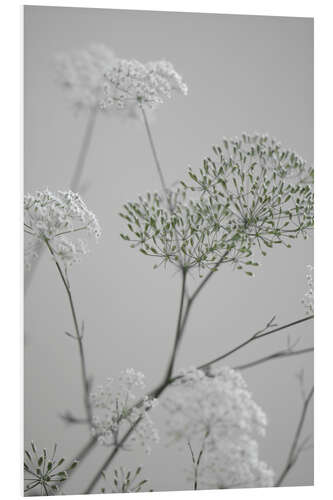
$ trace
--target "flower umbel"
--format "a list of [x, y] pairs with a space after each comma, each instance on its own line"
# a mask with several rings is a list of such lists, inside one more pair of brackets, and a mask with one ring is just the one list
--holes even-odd
[[56, 55], [56, 62], [57, 78], [60, 84], [65, 90], [74, 107], [78, 110], [88, 108], [98, 108], [101, 101], [104, 95], [104, 75], [107, 69], [113, 66], [116, 60], [114, 53], [106, 46], [102, 44], [92, 44], [87, 49], [74, 51]]
[[24, 465], [25, 479], [26, 482], [24, 491], [27, 492], [40, 486], [40, 492], [42, 496], [44, 495], [48, 496], [59, 493], [59, 487], [56, 483], [63, 483], [68, 477], [68, 473], [76, 467], [79, 461], [74, 461], [67, 467], [59, 469], [65, 461], [65, 458], [57, 459], [55, 458], [57, 447], [55, 443], [52, 455], [48, 455], [46, 449], [43, 449], [42, 453], [39, 453], [37, 448], [33, 442], [31, 442], [31, 450], [25, 450], [25, 460]]
[[[143, 487], [149, 481], [140, 479], [139, 478], [142, 468], [140, 467], [137, 468], [134, 474], [130, 471], [127, 471], [122, 467], [114, 470], [112, 485], [111, 490], [105, 487], [101, 488], [101, 492], [104, 493], [112, 492], [113, 493], [134, 493], [142, 491]], [[103, 472], [103, 476], [106, 481], [106, 475]], [[154, 491], [150, 489], [149, 491]]]
[[158, 442], [159, 438], [158, 433], [148, 412], [155, 407], [157, 403], [157, 399], [153, 399], [146, 396], [136, 403], [138, 396], [137, 392], [142, 391], [145, 387], [144, 378], [143, 374], [132, 369], [125, 369], [120, 375], [116, 381], [112, 379], [108, 379], [106, 384], [97, 388], [95, 392], [91, 394], [91, 403], [96, 409], [100, 410], [100, 415], [93, 416], [93, 435], [98, 436], [98, 440], [100, 444], [109, 446], [117, 445], [120, 433], [127, 430], [138, 421], [135, 431], [130, 440], [134, 442], [138, 441], [145, 449], [147, 453], [151, 453], [151, 444]]
[[27, 267], [29, 267], [30, 259], [36, 256], [36, 242], [41, 242], [48, 245], [51, 249], [55, 257], [66, 266], [78, 261], [83, 254], [87, 253], [87, 246], [85, 240], [77, 236], [82, 234], [85, 235], [93, 235], [97, 240], [102, 232], [95, 216], [86, 206], [79, 194], [74, 193], [70, 191], [59, 191], [52, 193], [47, 190], [43, 191], [37, 191], [34, 195], [28, 194], [24, 196], [24, 227], [26, 239], [24, 244], [28, 250], [25, 254]]
[[201, 197], [211, 206], [210, 215], [213, 222], [237, 241], [237, 246], [244, 248], [252, 254], [252, 247], [257, 244], [265, 256], [264, 246], [270, 248], [277, 244], [291, 245], [286, 242], [301, 234], [306, 238], [309, 230], [313, 228], [313, 192], [312, 183], [306, 183], [304, 179], [312, 176], [313, 168], [307, 166], [304, 160], [294, 152], [283, 148], [276, 140], [264, 135], [254, 135], [242, 134], [241, 138], [224, 139], [223, 144], [212, 148], [216, 159], [206, 158], [198, 176], [190, 170], [189, 174], [194, 183], [191, 189], [200, 193]]
[[103, 107], [113, 106], [114, 105], [120, 109], [125, 108], [133, 103], [151, 108], [163, 103], [166, 99], [170, 99], [175, 91], [187, 95], [188, 89], [182, 78], [175, 70], [172, 64], [167, 61], [163, 61], [149, 62], [145, 64], [135, 60], [130, 60], [118, 59], [116, 63], [105, 73], [105, 97], [103, 103]]
[[198, 472], [198, 478], [200, 482], [212, 487], [263, 486], [267, 478], [273, 478], [273, 473], [264, 463], [259, 461], [257, 445], [254, 436], [264, 436], [267, 424], [266, 415], [254, 401], [240, 373], [228, 367], [224, 367], [218, 370], [211, 371], [209, 375], [200, 370], [194, 369], [187, 372], [170, 387], [169, 394], [164, 401], [164, 406], [168, 412], [168, 433], [173, 441], [196, 442], [203, 443], [203, 453]]
[[[169, 262], [187, 268], [197, 267], [201, 269], [208, 268], [216, 269], [221, 262], [232, 262], [238, 270], [259, 264], [251, 259], [257, 247], [264, 256], [267, 249], [279, 244], [290, 247], [290, 241], [301, 234], [306, 238], [313, 225], [313, 186], [304, 181], [312, 170], [294, 153], [283, 149], [276, 141], [265, 136], [250, 136], [243, 134], [242, 139], [225, 140], [222, 147], [213, 147], [217, 160], [205, 159], [203, 167], [197, 175], [189, 170], [189, 176], [195, 184], [190, 186], [181, 181], [182, 187], [168, 192], [168, 204], [164, 197], [157, 193], [148, 193], [144, 200], [141, 196], [137, 202], [129, 202], [124, 205], [124, 210], [120, 215], [126, 220], [131, 236], [122, 233], [122, 238], [132, 242], [132, 246], [138, 246], [143, 254], [159, 258], [161, 262]], [[247, 274], [252, 275], [251, 271], [246, 270]]]

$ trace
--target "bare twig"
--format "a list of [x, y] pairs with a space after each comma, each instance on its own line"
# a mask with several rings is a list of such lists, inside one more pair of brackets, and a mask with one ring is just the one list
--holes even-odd
[[[198, 369], [203, 369], [207, 368], [213, 364], [224, 359], [239, 350], [243, 347], [259, 339], [272, 334], [302, 323], [309, 320], [313, 319], [314, 315], [308, 316], [292, 322], [273, 329], [268, 331], [262, 331], [257, 332], [248, 339], [225, 353], [204, 364], [199, 366]], [[264, 330], [267, 330], [267, 325], [266, 327]]]
[[234, 369], [239, 370], [241, 370], [253, 367], [266, 362], [269, 361], [283, 358], [287, 357], [300, 355], [302, 354], [309, 353], [314, 351], [314, 347], [309, 347], [311, 348], [306, 348], [293, 351], [294, 350], [282, 350], [272, 354], [256, 360], [245, 364], [234, 367]]

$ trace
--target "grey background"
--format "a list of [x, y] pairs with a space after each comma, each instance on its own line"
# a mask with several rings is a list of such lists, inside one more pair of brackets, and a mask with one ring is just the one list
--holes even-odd
[[[52, 190], [67, 188], [75, 164], [87, 117], [85, 112], [75, 117], [55, 79], [52, 59], [55, 52], [83, 48], [91, 42], [102, 42], [112, 47], [118, 56], [146, 61], [165, 58], [171, 61], [189, 86], [189, 97], [179, 96], [159, 108], [152, 127], [165, 175], [169, 183], [186, 176], [186, 167], [199, 168], [202, 159], [222, 137], [238, 135], [242, 132], [267, 132], [295, 150], [311, 163], [313, 159], [313, 23], [312, 19], [147, 12], [41, 7], [25, 7], [25, 103], [25, 192], [47, 187]], [[153, 262], [129, 247], [118, 235], [125, 228], [117, 214], [122, 204], [149, 190], [160, 188], [142, 123], [109, 116], [99, 116], [87, 162], [85, 180], [92, 181], [85, 198], [89, 208], [95, 212], [103, 229], [101, 241], [71, 273], [72, 288], [79, 314], [86, 324], [85, 341], [88, 369], [97, 384], [128, 366], [144, 371], [149, 388], [161, 379], [173, 341], [180, 283], [173, 269], [152, 271]], [[42, 447], [51, 447], [56, 440], [64, 455], [70, 458], [87, 439], [87, 430], [81, 426], [67, 427], [58, 415], [69, 408], [76, 415], [83, 414], [77, 347], [63, 332], [73, 327], [63, 286], [51, 261], [44, 254], [25, 302], [25, 442], [33, 440]], [[211, 281], [193, 309], [177, 362], [178, 368], [199, 364], [234, 346], [262, 327], [276, 313], [279, 325], [304, 316], [301, 298], [306, 290], [305, 267], [314, 258], [312, 241], [298, 240], [291, 250], [277, 247], [264, 259], [253, 280], [229, 268], [222, 269]], [[301, 409], [302, 402], [296, 373], [304, 367], [306, 388], [310, 387], [312, 379], [312, 354], [272, 362], [247, 370], [244, 374], [255, 399], [267, 412], [269, 423], [267, 436], [261, 443], [261, 456], [279, 473], [285, 461]], [[142, 463], [153, 490], [171, 490], [191, 488], [184, 478], [184, 469], [190, 466], [188, 451], [167, 448], [161, 443], [148, 458], [139, 447], [134, 453], [120, 453], [115, 463], [129, 467]], [[247, 347], [228, 360], [231, 366], [271, 353], [286, 346], [287, 334], [300, 339], [299, 348], [312, 345], [312, 321], [288, 331], [282, 332]], [[66, 488], [67, 493], [81, 493], [109, 451], [98, 447], [82, 465]], [[286, 481], [286, 485], [308, 485], [313, 483], [313, 450], [304, 453]], [[303, 434], [312, 434], [312, 407]], [[163, 412], [158, 409], [155, 419], [163, 427]]]

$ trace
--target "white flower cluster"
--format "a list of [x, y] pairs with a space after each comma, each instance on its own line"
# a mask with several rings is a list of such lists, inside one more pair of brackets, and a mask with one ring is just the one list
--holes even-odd
[[201, 474], [204, 486], [222, 489], [260, 487], [272, 487], [274, 484], [274, 474], [272, 469], [263, 461], [259, 459], [258, 443], [254, 440], [245, 435], [234, 441], [230, 440], [222, 441], [214, 453], [209, 453], [206, 460], [203, 463], [203, 468]]
[[158, 432], [148, 412], [155, 407], [157, 403], [157, 399], [153, 399], [146, 396], [136, 403], [138, 396], [137, 392], [145, 388], [144, 375], [132, 369], [125, 369], [115, 381], [109, 377], [106, 384], [97, 388], [95, 392], [91, 394], [91, 400], [93, 407], [100, 410], [100, 415], [93, 416], [93, 425], [92, 432], [94, 436], [98, 436], [98, 440], [101, 445], [117, 445], [120, 432], [128, 430], [139, 418], [140, 421], [128, 442], [139, 442], [144, 448], [147, 453], [151, 453], [151, 444], [159, 442], [159, 437]]
[[240, 373], [228, 367], [224, 367], [207, 375], [201, 370], [192, 369], [174, 383], [169, 392], [169, 396], [165, 399], [164, 404], [169, 414], [168, 423], [168, 433], [174, 441], [184, 440], [190, 442], [204, 443], [204, 450], [198, 473], [199, 482], [210, 487], [220, 488], [272, 486], [273, 482], [273, 471], [263, 462], [259, 461], [257, 444], [253, 436], [264, 436], [267, 424], [266, 415], [254, 401]]
[[80, 238], [77, 238], [77, 234], [92, 234], [97, 240], [102, 232], [95, 216], [87, 207], [79, 195], [70, 191], [59, 191], [52, 193], [47, 189], [43, 191], [37, 191], [34, 195], [28, 194], [24, 196], [24, 216], [25, 244], [25, 262], [28, 270], [31, 264], [31, 259], [36, 257], [41, 243], [48, 244], [54, 255], [59, 261], [66, 266], [78, 261], [83, 254], [87, 253], [87, 246], [85, 241]]
[[114, 105], [121, 109], [125, 108], [133, 103], [147, 106], [151, 108], [163, 103], [165, 99], [171, 98], [174, 91], [187, 95], [188, 89], [182, 78], [175, 70], [172, 64], [167, 61], [163, 61], [149, 62], [145, 64], [135, 60], [130, 60], [118, 59], [116, 63], [110, 70], [106, 72], [105, 95], [104, 106], [106, 107]]
[[56, 55], [56, 61], [57, 79], [61, 86], [66, 90], [70, 100], [76, 109], [87, 108], [98, 108], [101, 100], [104, 94], [104, 74], [115, 63], [116, 59], [112, 50], [102, 44], [92, 44], [87, 49], [74, 51]]
[[313, 315], [314, 313], [314, 278], [313, 273], [314, 275], [314, 269], [312, 265], [308, 265], [307, 268], [306, 278], [307, 284], [307, 291], [304, 296], [302, 300], [302, 304], [304, 305], [306, 312], [307, 315]]

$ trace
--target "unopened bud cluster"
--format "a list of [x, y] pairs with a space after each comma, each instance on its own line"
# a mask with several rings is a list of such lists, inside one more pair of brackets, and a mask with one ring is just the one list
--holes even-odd
[[213, 147], [215, 158], [206, 158], [198, 174], [189, 169], [190, 184], [181, 181], [182, 187], [168, 193], [168, 199], [157, 193], [148, 193], [146, 198], [139, 197], [138, 201], [126, 203], [120, 215], [126, 222], [130, 233], [121, 235], [123, 239], [130, 241], [133, 246], [138, 246], [143, 254], [157, 257], [161, 263], [170, 262], [184, 267], [213, 268], [220, 262], [232, 262], [239, 269], [259, 265], [251, 258], [257, 248], [265, 256], [268, 249], [279, 244], [289, 247], [291, 241], [301, 235], [306, 239], [313, 226], [313, 186], [303, 181], [313, 172], [296, 153], [283, 149], [276, 141], [265, 136], [243, 134], [241, 139], [224, 140], [222, 146]]

